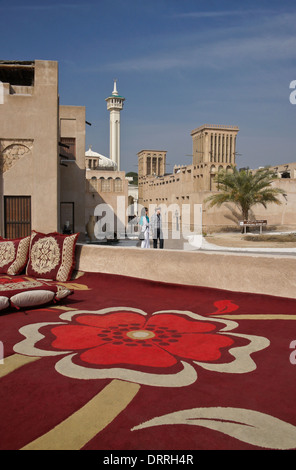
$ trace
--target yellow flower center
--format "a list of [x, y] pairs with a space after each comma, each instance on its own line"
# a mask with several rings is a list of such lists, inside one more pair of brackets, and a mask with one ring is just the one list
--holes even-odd
[[144, 330], [135, 330], [127, 332], [127, 336], [132, 339], [139, 340], [144, 340], [149, 339], [155, 337], [155, 335], [152, 331]]

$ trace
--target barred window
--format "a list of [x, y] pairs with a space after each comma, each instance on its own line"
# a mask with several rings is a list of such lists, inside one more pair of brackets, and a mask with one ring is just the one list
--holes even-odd
[[103, 182], [101, 184], [102, 192], [110, 192], [111, 190], [111, 180], [109, 179], [107, 180], [105, 179], [100, 180]]
[[114, 184], [114, 191], [117, 192], [122, 192], [123, 188], [122, 181], [120, 178], [116, 178]]
[[97, 192], [98, 190], [97, 179], [96, 177], [92, 177], [89, 181], [89, 191], [92, 192]]

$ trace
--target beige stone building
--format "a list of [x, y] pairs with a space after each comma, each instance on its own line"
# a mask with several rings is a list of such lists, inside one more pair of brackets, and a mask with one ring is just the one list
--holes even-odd
[[69, 226], [71, 232], [80, 232], [80, 239], [84, 239], [85, 231], [85, 164], [84, 160], [85, 146], [85, 108], [76, 106], [59, 106], [60, 124], [60, 143], [59, 147], [60, 169], [60, 230], [62, 231], [65, 226]]
[[[90, 148], [85, 154], [86, 180], [85, 207], [85, 222], [87, 229], [87, 234], [91, 241], [95, 241], [97, 237], [94, 232], [95, 224], [98, 222], [100, 237], [113, 239], [115, 231], [117, 236], [122, 236], [125, 232], [125, 228], [128, 221], [128, 181], [125, 176], [125, 171], [117, 171], [117, 164], [110, 159], [94, 151]], [[109, 206], [104, 209], [104, 205]]]
[[83, 238], [85, 231], [84, 202], [85, 184], [85, 107], [59, 106], [58, 65], [56, 61], [35, 61], [0, 61], [0, 235], [7, 238], [25, 236], [33, 229], [41, 232], [62, 231], [67, 224], [67, 230], [81, 233]]
[[270, 169], [275, 171], [280, 179], [296, 179], [296, 163], [294, 162], [292, 163], [284, 164], [280, 164], [275, 166], [271, 166]]
[[128, 221], [131, 216], [129, 205], [129, 200], [134, 199], [129, 188], [129, 181], [124, 171], [120, 171], [120, 114], [123, 108], [124, 98], [118, 94], [117, 87], [117, 80], [114, 80], [114, 86], [112, 94], [106, 99], [107, 105], [107, 109], [110, 113], [109, 122], [110, 135], [109, 136], [109, 158], [90, 149], [85, 154], [86, 180], [85, 209], [85, 219], [88, 237], [91, 241], [102, 240], [112, 240], [118, 237], [124, 238]]
[[[219, 229], [229, 225], [237, 224], [237, 214], [232, 206], [208, 209], [204, 203], [205, 198], [217, 189], [214, 183], [214, 177], [221, 168], [229, 169], [236, 164], [236, 140], [239, 130], [237, 126], [203, 125], [191, 132], [193, 149], [191, 165], [175, 166], [172, 173], [166, 174], [166, 150], [143, 150], [138, 153], [138, 188], [131, 189], [123, 171], [118, 171], [118, 155], [110, 159], [90, 150], [85, 153], [85, 107], [61, 106], [59, 102], [58, 79], [58, 65], [56, 61], [31, 61], [0, 61], [0, 236], [8, 238], [24, 236], [30, 233], [32, 229], [43, 232], [80, 232], [83, 240], [86, 228], [101, 218], [94, 213], [99, 204], [106, 204], [111, 207], [115, 216], [115, 230], [123, 231], [129, 218], [140, 212], [141, 206], [160, 205], [170, 208], [165, 215], [167, 226], [175, 229], [181, 221], [183, 205], [189, 208], [191, 221], [194, 217], [194, 207], [199, 204], [202, 208], [202, 223], [205, 229]], [[280, 177], [273, 184], [283, 188], [286, 195], [282, 206], [269, 205], [267, 213], [262, 207], [256, 208], [254, 217], [268, 219], [268, 224], [296, 226], [296, 162], [273, 167]], [[116, 150], [120, 147], [119, 132], [116, 131]], [[114, 116], [110, 112], [110, 134], [113, 127]], [[135, 205], [132, 212], [128, 212], [128, 205], [132, 200]], [[122, 107], [116, 113], [117, 131], [119, 126], [118, 114]]]
[[[168, 193], [176, 192], [176, 197], [186, 200], [190, 198], [195, 193], [201, 191], [210, 191], [214, 190], [213, 179], [215, 175], [221, 168], [230, 169], [231, 165], [235, 165], [236, 147], [236, 138], [239, 128], [235, 126], [208, 125], [204, 125], [191, 132], [193, 143], [193, 156], [191, 165], [183, 166], [175, 166], [172, 174], [166, 174], [166, 151], [147, 150], [143, 150], [138, 153], [139, 189], [139, 201], [142, 203], [150, 202], [151, 197], [147, 195], [147, 187], [150, 187], [149, 195], [154, 187], [156, 190], [161, 189], [169, 188]], [[168, 194], [165, 197], [157, 198], [163, 200], [168, 200]]]
[[[193, 143], [193, 151], [192, 164], [184, 166], [175, 166], [171, 174], [166, 174], [166, 151], [143, 150], [138, 153], [139, 183], [139, 204], [143, 206], [163, 206], [164, 221], [170, 229], [176, 228], [182, 220], [182, 208], [190, 211], [191, 226], [194, 226], [194, 211], [196, 205], [202, 205], [205, 198], [215, 189], [214, 178], [217, 172], [222, 168], [231, 169], [231, 165], [235, 164], [236, 148], [236, 138], [239, 128], [235, 126], [203, 125], [191, 132]], [[203, 225], [226, 225], [223, 214], [215, 209], [207, 210], [203, 208], [202, 221]]]
[[[238, 126], [203, 125], [191, 132], [193, 147], [192, 164], [175, 166], [172, 173], [166, 173], [166, 151], [151, 150], [143, 150], [138, 153], [139, 183], [139, 205], [153, 208], [159, 206], [163, 208], [163, 218], [169, 230], [176, 230], [182, 221], [182, 208], [189, 212], [190, 227], [187, 228], [193, 232], [196, 227], [195, 219], [197, 207], [200, 207], [202, 229], [207, 232], [237, 226], [240, 215], [234, 206], [230, 204], [218, 207], [208, 208], [204, 202], [206, 198], [218, 189], [214, 181], [215, 176], [220, 169], [231, 170], [231, 166], [236, 164], [236, 141], [239, 130]], [[260, 206], [254, 207], [253, 218], [262, 219], [267, 219], [269, 226], [288, 226], [292, 228], [296, 226], [296, 162], [286, 165], [279, 165], [273, 168], [278, 174], [279, 178], [273, 184], [284, 189], [286, 195], [282, 200], [282, 206], [269, 205], [267, 210]]]
[[286, 164], [282, 164], [268, 167], [277, 174], [278, 178], [272, 184], [284, 191], [284, 196], [280, 198], [282, 202], [281, 206], [273, 204], [269, 205], [266, 212], [262, 206], [256, 207], [256, 219], [268, 219], [268, 225], [283, 227], [288, 230], [296, 230], [296, 162]]
[[193, 165], [196, 165], [204, 163], [210, 163], [213, 165], [218, 165], [227, 166], [235, 164], [236, 146], [236, 136], [240, 129], [236, 126], [229, 126], [206, 124], [194, 129], [191, 133], [193, 144]]

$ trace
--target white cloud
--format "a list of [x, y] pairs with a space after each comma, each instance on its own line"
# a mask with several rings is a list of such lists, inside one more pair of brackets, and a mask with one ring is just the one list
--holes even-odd
[[[255, 10], [228, 10], [206, 11], [198, 11], [176, 14], [175, 13], [174, 17], [183, 18], [193, 19], [196, 18], [202, 18], [200, 19], [207, 18], [227, 17], [234, 16], [245, 16], [249, 14], [259, 14], [266, 13], [266, 11], [262, 10], [257, 10], [253, 9]], [[270, 11], [267, 12], [270, 13]]]
[[179, 68], [199, 69], [208, 68], [227, 68], [236, 67], [241, 63], [261, 63], [274, 62], [278, 60], [288, 59], [295, 60], [296, 56], [296, 51], [295, 47], [296, 39], [296, 35], [274, 35], [233, 38], [209, 42], [205, 44], [201, 43], [184, 45], [178, 49], [171, 49], [161, 52], [156, 51], [144, 57], [136, 57], [114, 63], [105, 64], [104, 68], [112, 70], [113, 68], [120, 71], [136, 71], [141, 72], [152, 71], [167, 71]]
[[[259, 10], [230, 10], [228, 11], [217, 11], [182, 13], [178, 17], [196, 17], [200, 18], [211, 17], [243, 16], [234, 23], [229, 21], [219, 27], [212, 25], [203, 30], [189, 28], [188, 31], [178, 33], [161, 35], [143, 38], [149, 45], [149, 49], [143, 45], [135, 48], [131, 46], [129, 58], [104, 64], [106, 70], [115, 69], [121, 71], [141, 72], [172, 71], [178, 69], [201, 70], [205, 68], [214, 69], [225, 69], [235, 67], [239, 64], [251, 65], [256, 64], [269, 64], [288, 59], [295, 60], [296, 54], [295, 44], [296, 40], [295, 24], [296, 20], [296, 12], [275, 14], [271, 11]], [[245, 17], [253, 13], [252, 19]]]

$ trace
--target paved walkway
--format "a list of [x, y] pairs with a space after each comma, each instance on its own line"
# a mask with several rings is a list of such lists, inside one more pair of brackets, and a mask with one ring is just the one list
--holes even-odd
[[[275, 243], [274, 246], [267, 246], [271, 243], [264, 243], [260, 242], [261, 247], [255, 242], [251, 242], [248, 244], [254, 246], [246, 246], [243, 240], [239, 244], [240, 234], [236, 234], [236, 243], [231, 244], [231, 237], [224, 234], [219, 241], [222, 244], [213, 243], [201, 235], [196, 235], [190, 236], [186, 239], [171, 239], [165, 240], [165, 245], [163, 246], [167, 249], [190, 251], [199, 251], [213, 253], [235, 253], [243, 255], [243, 254], [264, 255], [271, 256], [269, 255], [280, 256], [296, 256], [296, 247], [290, 246], [286, 243]], [[225, 240], [225, 244], [223, 243], [223, 239]]]
[[[169, 239], [164, 240], [164, 249], [173, 250], [196, 251], [200, 251], [212, 253], [218, 252], [221, 253], [228, 253], [249, 254], [283, 256], [296, 256], [296, 248], [295, 244], [289, 243], [251, 242], [246, 243], [240, 233], [224, 233], [214, 234], [206, 238], [201, 235], [192, 235], [184, 238], [178, 233], [169, 232]], [[141, 243], [137, 238], [134, 239], [126, 238], [113, 243], [99, 242], [95, 242], [95, 244], [106, 246], [111, 246], [139, 248]], [[151, 239], [150, 247], [153, 249], [153, 243]]]

